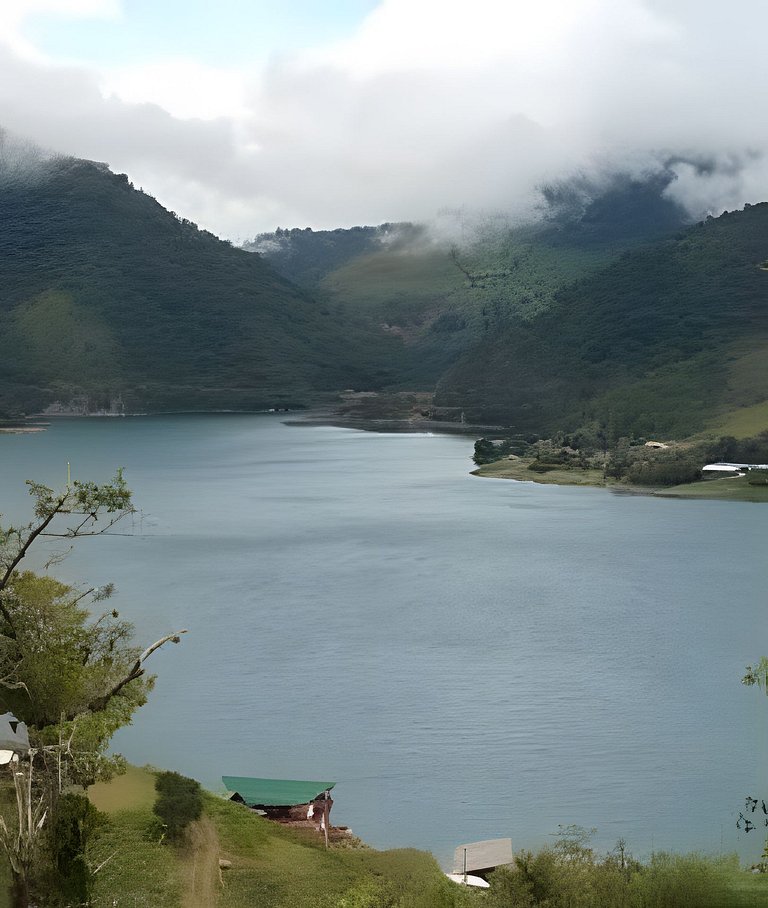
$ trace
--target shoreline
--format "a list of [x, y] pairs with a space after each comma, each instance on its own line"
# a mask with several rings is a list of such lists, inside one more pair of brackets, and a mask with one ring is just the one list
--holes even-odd
[[530, 460], [522, 459], [515, 461], [502, 460], [482, 465], [469, 472], [479, 478], [510, 480], [520, 482], [531, 482], [543, 485], [552, 485], [602, 489], [616, 494], [644, 496], [658, 498], [719, 501], [735, 501], [759, 504], [768, 502], [768, 486], [750, 486], [746, 477], [718, 479], [667, 487], [646, 487], [629, 485], [625, 483], [606, 481], [599, 470], [554, 470], [539, 475], [527, 469]]
[[345, 416], [322, 411], [313, 411], [305, 416], [298, 416], [292, 419], [284, 420], [284, 424], [291, 426], [325, 426], [357, 429], [362, 431], [396, 433], [422, 433], [429, 432], [450, 435], [465, 435], [476, 438], [487, 432], [496, 433], [500, 432], [502, 427], [486, 425], [472, 425], [424, 419], [382, 419]]
[[[264, 415], [281, 416], [284, 425], [315, 427], [326, 426], [378, 433], [429, 433], [475, 437], [504, 430], [501, 426], [459, 423], [415, 417], [392, 419], [343, 415], [333, 408], [314, 408], [304, 411], [282, 409], [250, 411], [240, 410], [167, 411], [163, 413], [140, 412], [127, 414], [92, 413], [88, 414], [40, 414], [24, 418], [29, 421], [46, 420], [37, 424], [0, 426], [0, 435], [30, 434], [46, 431], [52, 419], [108, 419], [155, 416], [193, 415]], [[522, 458], [515, 461], [501, 460], [482, 465], [470, 470], [469, 475], [485, 479], [502, 479], [520, 482], [601, 489], [617, 494], [692, 500], [723, 500], [756, 503], [768, 503], [768, 486], [750, 486], [746, 477], [719, 479], [668, 487], [641, 487], [605, 480], [600, 470], [553, 470], [542, 474], [527, 470], [530, 459]]]

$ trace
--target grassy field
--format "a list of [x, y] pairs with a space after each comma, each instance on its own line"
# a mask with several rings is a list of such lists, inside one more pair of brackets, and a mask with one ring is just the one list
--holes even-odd
[[731, 500], [751, 502], [768, 502], [768, 486], [760, 486], [750, 485], [747, 481], [747, 477], [714, 479], [706, 482], [679, 485], [667, 488], [657, 493], [665, 496], [720, 500]]
[[733, 436], [737, 438], [748, 438], [768, 429], [768, 400], [746, 407], [739, 408], [720, 418], [713, 420], [707, 429], [707, 435], [725, 436]]
[[511, 479], [544, 484], [593, 486], [605, 486], [602, 470], [557, 469], [544, 473], [538, 473], [527, 469], [531, 459], [522, 459], [511, 461], [506, 459], [483, 465], [472, 471], [472, 475], [487, 478]]
[[129, 765], [125, 774], [117, 777], [108, 783], [98, 783], [90, 787], [88, 791], [88, 796], [91, 801], [98, 809], [107, 814], [111, 814], [123, 810], [142, 810], [151, 809], [156, 797], [154, 788], [155, 776], [149, 768], [141, 768]]

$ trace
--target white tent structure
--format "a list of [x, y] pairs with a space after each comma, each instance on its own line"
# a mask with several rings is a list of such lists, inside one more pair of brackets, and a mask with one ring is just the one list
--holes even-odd
[[30, 750], [30, 743], [26, 725], [18, 720], [11, 712], [0, 715], [0, 765], [6, 765], [12, 762], [17, 762], [28, 755]]

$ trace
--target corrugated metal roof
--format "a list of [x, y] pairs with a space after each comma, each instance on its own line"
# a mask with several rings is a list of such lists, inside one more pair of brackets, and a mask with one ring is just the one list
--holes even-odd
[[458, 846], [454, 853], [454, 873], [462, 873], [464, 869], [464, 852], [466, 849], [466, 871], [481, 870], [514, 863], [514, 857], [511, 838], [503, 838], [470, 843]]
[[222, 780], [228, 791], [238, 794], [248, 806], [261, 806], [270, 807], [293, 806], [311, 802], [319, 795], [335, 786], [335, 782], [266, 779], [260, 778], [223, 776]]

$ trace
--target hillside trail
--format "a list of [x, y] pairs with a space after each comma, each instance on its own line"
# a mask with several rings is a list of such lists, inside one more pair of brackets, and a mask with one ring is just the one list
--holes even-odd
[[182, 902], [183, 908], [211, 908], [217, 904], [221, 886], [219, 863], [219, 843], [216, 828], [210, 818], [204, 816], [191, 825], [188, 832], [189, 853], [185, 860], [183, 874], [184, 893]]

